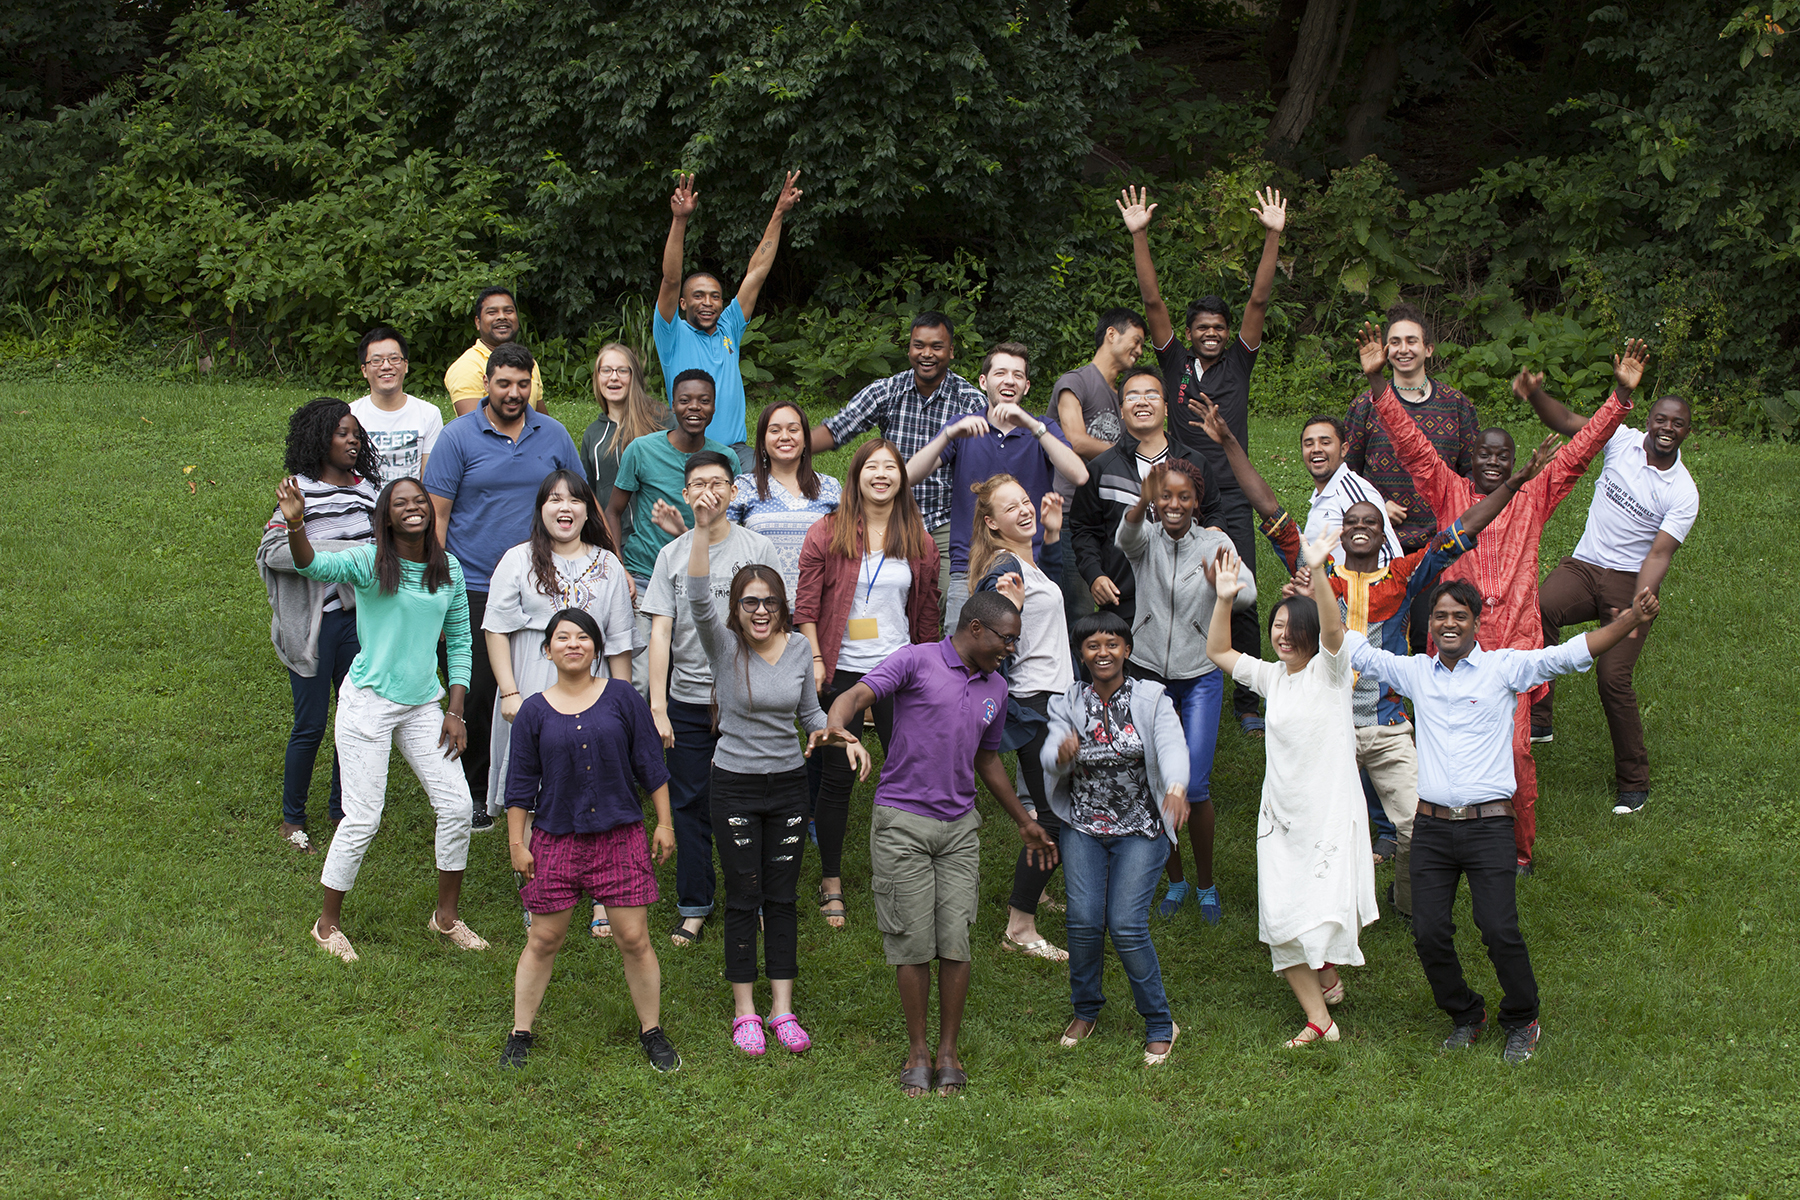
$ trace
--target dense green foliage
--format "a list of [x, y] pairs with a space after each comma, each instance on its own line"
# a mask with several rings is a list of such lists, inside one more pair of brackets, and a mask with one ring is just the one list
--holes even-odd
[[[965, 360], [999, 337], [1023, 337], [1053, 373], [1087, 357], [1094, 313], [1138, 297], [1112, 198], [1120, 181], [1150, 182], [1160, 206], [1152, 240], [1172, 304], [1211, 290], [1242, 303], [1260, 239], [1248, 198], [1271, 181], [1294, 197], [1258, 402], [1294, 408], [1338, 403], [1356, 383], [1348, 331], [1402, 295], [1423, 301], [1439, 327], [1440, 361], [1484, 406], [1507, 407], [1510, 376], [1528, 366], [1584, 404], [1605, 387], [1608, 355], [1626, 333], [1651, 339], [1655, 387], [1691, 393], [1705, 421], [1753, 433], [1792, 432], [1800, 409], [1787, 380], [1800, 361], [1800, 50], [1783, 33], [1789, 6], [1742, 11], [1726, 0], [1586, 7], [1345, 0], [1343, 41], [1313, 124], [1292, 146], [1265, 144], [1277, 89], [1220, 98], [1205, 73], [1132, 47], [1206, 27], [1274, 66], [1306, 0], [1263, 4], [1261, 16], [1227, 5], [954, 0], [904, 8], [845, 0], [736, 0], [702, 9], [624, 1], [471, 0], [276, 0], [179, 8], [56, 0], [30, 21], [0, 25], [19, 57], [61, 37], [105, 89], [45, 116], [47, 69], [15, 76], [0, 116], [0, 300], [12, 315], [0, 333], [37, 354], [79, 354], [74, 335], [142, 348], [162, 367], [231, 361], [243, 368], [316, 373], [335, 363], [368, 323], [399, 322], [435, 362], [467, 338], [465, 300], [481, 282], [514, 282], [555, 388], [582, 391], [592, 349], [606, 336], [643, 333], [676, 171], [697, 170], [703, 201], [688, 240], [689, 260], [735, 280], [764, 225], [783, 168], [801, 168], [804, 188], [746, 346], [750, 382], [828, 402], [899, 364], [906, 315], [930, 302], [958, 314]], [[1452, 185], [1422, 183], [1432, 159], [1407, 156], [1432, 135], [1473, 145]], [[1375, 79], [1381, 52], [1402, 36], [1408, 53], [1393, 79]], [[166, 53], [135, 70], [132, 47], [155, 49], [165, 21]]]

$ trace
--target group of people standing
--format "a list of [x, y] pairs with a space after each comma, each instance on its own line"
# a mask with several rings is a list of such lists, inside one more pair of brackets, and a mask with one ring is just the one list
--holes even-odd
[[[854, 782], [872, 771], [863, 725], [871, 716], [884, 752], [870, 824], [870, 893], [910, 1043], [899, 1083], [910, 1095], [959, 1092], [968, 1078], [957, 1049], [979, 896], [978, 778], [1020, 832], [1002, 949], [1069, 966], [1072, 1015], [1060, 1042], [1074, 1048], [1096, 1031], [1104, 940], [1110, 934], [1143, 1021], [1146, 1066], [1167, 1063], [1179, 1036], [1150, 934], [1150, 911], [1173, 917], [1190, 898], [1209, 924], [1222, 919], [1210, 778], [1229, 681], [1236, 725], [1268, 748], [1256, 833], [1259, 933], [1307, 1017], [1290, 1046], [1338, 1040], [1339, 967], [1360, 965], [1359, 930], [1377, 918], [1376, 864], [1393, 859], [1389, 904], [1407, 921], [1454, 1049], [1474, 1043], [1488, 1019], [1455, 958], [1449, 909], [1463, 874], [1501, 986], [1507, 1060], [1525, 1061], [1538, 1044], [1537, 993], [1516, 911], [1515, 879], [1532, 871], [1537, 788], [1530, 745], [1550, 739], [1548, 681], [1597, 661], [1625, 814], [1648, 798], [1647, 758], [1631, 680], [1672, 554], [1697, 516], [1697, 495], [1679, 455], [1691, 418], [1679, 397], [1655, 402], [1646, 436], [1623, 425], [1648, 351], [1632, 341], [1615, 361], [1618, 388], [1591, 419], [1575, 414], [1524, 373], [1514, 386], [1555, 431], [1521, 466], [1504, 429], [1479, 429], [1469, 400], [1430, 377], [1431, 331], [1422, 312], [1402, 304], [1357, 338], [1368, 389], [1348, 414], [1304, 421], [1299, 450], [1315, 486], [1298, 523], [1249, 459], [1248, 395], [1287, 211], [1277, 191], [1255, 197], [1266, 240], [1241, 325], [1217, 296], [1190, 303], [1180, 339], [1159, 290], [1146, 234], [1156, 207], [1134, 188], [1120, 198], [1145, 310], [1101, 314], [1092, 362], [1057, 379], [1041, 417], [1029, 410], [1030, 352], [1016, 341], [991, 346], [971, 383], [956, 373], [952, 321], [923, 311], [908, 330], [908, 370], [870, 385], [819, 426], [792, 400], [771, 401], [749, 431], [737, 346], [799, 190], [791, 173], [733, 300], [710, 272], [683, 273], [685, 228], [699, 201], [690, 175], [675, 188], [655, 330], [667, 404], [650, 398], [636, 351], [609, 343], [592, 367], [596, 418], [580, 444], [550, 415], [511, 292], [488, 288], [473, 305], [477, 341], [444, 375], [456, 419], [405, 392], [407, 342], [392, 328], [371, 329], [358, 350], [370, 394], [352, 404], [322, 397], [293, 414], [277, 505], [257, 553], [294, 699], [279, 836], [311, 854], [305, 802], [333, 693], [338, 702], [323, 906], [311, 933], [322, 950], [355, 962], [342, 907], [381, 818], [390, 748], [403, 752], [436, 810], [439, 900], [426, 926], [465, 951], [488, 946], [457, 914], [471, 834], [504, 822], [528, 932], [502, 1064], [525, 1064], [538, 1008], [578, 904], [591, 904], [590, 934], [619, 946], [648, 1059], [661, 1071], [682, 1061], [659, 1024], [660, 971], [646, 914], [660, 898], [653, 863], [675, 857], [675, 948], [702, 942], [724, 885], [722, 933], [733, 1045], [750, 1056], [811, 1046], [795, 1005], [801, 877], [808, 844], [820, 854], [819, 916], [834, 929], [851, 919], [842, 862]], [[1598, 455], [1606, 456], [1582, 543], [1538, 586], [1542, 525]], [[1256, 521], [1291, 579], [1258, 623]], [[1065, 873], [1067, 950], [1036, 928], [1058, 865]], [[869, 433], [840, 481], [816, 471], [812, 456]], [[1559, 646], [1560, 626], [1597, 619], [1604, 627]], [[1371, 822], [1391, 825], [1391, 854], [1371, 844]], [[927, 1024], [937, 961], [937, 1045]]]

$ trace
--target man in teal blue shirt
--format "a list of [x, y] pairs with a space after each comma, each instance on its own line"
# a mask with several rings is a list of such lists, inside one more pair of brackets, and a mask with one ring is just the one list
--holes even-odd
[[721, 280], [702, 270], [682, 277], [687, 222], [699, 204], [692, 174], [680, 175], [670, 201], [673, 217], [663, 256], [663, 272], [653, 324], [654, 341], [672, 405], [675, 379], [689, 369], [704, 369], [715, 381], [715, 413], [705, 435], [735, 450], [745, 472], [754, 469], [747, 443], [746, 401], [741, 372], [741, 340], [779, 246], [784, 217], [803, 193], [796, 185], [799, 171], [788, 173], [769, 222], [751, 258], [734, 300], [725, 305]]

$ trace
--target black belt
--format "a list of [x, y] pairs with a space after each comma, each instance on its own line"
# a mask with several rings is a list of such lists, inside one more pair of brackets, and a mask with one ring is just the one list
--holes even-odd
[[1515, 817], [1515, 810], [1511, 801], [1490, 802], [1463, 806], [1443, 806], [1420, 800], [1418, 807], [1419, 814], [1452, 821], [1499, 817]]

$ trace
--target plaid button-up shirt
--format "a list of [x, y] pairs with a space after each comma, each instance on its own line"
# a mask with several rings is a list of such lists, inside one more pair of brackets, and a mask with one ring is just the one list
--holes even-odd
[[[865, 387], [839, 412], [823, 423], [840, 447], [871, 428], [879, 428], [883, 436], [900, 448], [903, 460], [912, 458], [947, 424], [961, 416], [986, 412], [988, 399], [980, 389], [953, 372], [947, 374], [930, 397], [919, 394], [911, 369]], [[928, 531], [950, 520], [952, 476], [951, 466], [942, 465], [913, 488]]]

